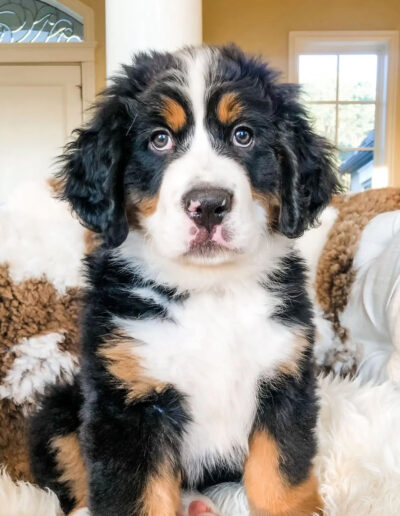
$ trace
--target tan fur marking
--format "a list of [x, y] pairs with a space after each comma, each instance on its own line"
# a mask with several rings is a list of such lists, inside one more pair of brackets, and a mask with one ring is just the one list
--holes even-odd
[[240, 102], [236, 93], [230, 92], [224, 94], [221, 98], [218, 105], [217, 110], [217, 116], [221, 123], [227, 125], [233, 123], [238, 118], [242, 111], [242, 106]]
[[169, 127], [175, 132], [177, 132], [183, 128], [186, 123], [186, 114], [182, 106], [176, 101], [168, 97], [163, 97], [163, 103], [162, 114], [166, 121]]
[[180, 497], [180, 478], [173, 474], [168, 464], [165, 464], [159, 471], [157, 475], [151, 478], [146, 487], [142, 500], [143, 514], [147, 516], [176, 516], [179, 507]]
[[256, 516], [310, 516], [315, 512], [323, 514], [317, 510], [321, 505], [315, 476], [311, 473], [307, 480], [298, 486], [292, 487], [283, 479], [279, 467], [279, 451], [276, 443], [265, 432], [257, 432], [251, 437], [249, 456], [245, 466], [244, 481], [247, 494], [251, 508], [251, 515]]
[[126, 214], [129, 226], [133, 229], [141, 229], [142, 227], [141, 223], [140, 216], [144, 217], [148, 217], [154, 214], [157, 208], [159, 197], [157, 193], [155, 196], [142, 199], [138, 199], [132, 196], [127, 200]]
[[154, 391], [160, 392], [165, 388], [165, 384], [151, 377], [147, 376], [138, 358], [133, 354], [134, 341], [128, 337], [120, 336], [114, 336], [100, 349], [99, 353], [107, 362], [107, 368], [112, 375], [116, 378], [122, 388], [128, 391], [127, 401], [131, 401], [145, 396]]
[[83, 459], [79, 442], [76, 434], [72, 433], [65, 436], [57, 437], [52, 440], [52, 447], [56, 453], [56, 461], [61, 475], [58, 480], [67, 484], [71, 495], [73, 496], [76, 502], [74, 510], [87, 506], [88, 483], [87, 472]]
[[92, 253], [96, 248], [99, 244], [99, 239], [97, 234], [89, 230], [85, 230], [84, 236], [85, 248], [85, 253], [88, 254]]
[[267, 215], [268, 223], [268, 227], [272, 230], [276, 229], [278, 225], [279, 221], [280, 214], [281, 208], [281, 202], [277, 195], [269, 194], [266, 193], [264, 194], [257, 191], [252, 188], [252, 194], [253, 200], [260, 202], [264, 209]]
[[400, 209], [400, 188], [385, 188], [383, 189], [371, 190], [348, 196], [337, 196], [333, 199], [332, 206], [338, 210], [338, 215], [329, 233], [326, 244], [320, 256], [314, 287], [316, 292], [318, 302], [325, 314], [326, 318], [332, 322], [335, 332], [344, 343], [347, 339], [347, 330], [341, 326], [340, 315], [347, 305], [349, 296], [355, 275], [353, 267], [353, 262], [362, 232], [366, 225], [376, 216], [381, 213]]
[[154, 214], [157, 208], [158, 200], [158, 195], [155, 195], [157, 196], [147, 198], [141, 201], [138, 205], [138, 209], [142, 216], [148, 217]]
[[306, 349], [308, 348], [309, 344], [307, 340], [304, 335], [297, 335], [294, 346], [293, 353], [289, 360], [282, 364], [279, 368], [280, 373], [286, 376], [298, 376], [300, 372], [300, 367], [303, 356]]

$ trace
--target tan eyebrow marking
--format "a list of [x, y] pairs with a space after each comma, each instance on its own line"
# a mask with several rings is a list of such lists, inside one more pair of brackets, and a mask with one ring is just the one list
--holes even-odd
[[180, 104], [175, 100], [169, 97], [163, 97], [163, 103], [162, 114], [166, 121], [169, 127], [175, 132], [176, 132], [182, 129], [186, 123], [186, 114], [181, 104]]
[[218, 105], [217, 110], [217, 116], [221, 123], [227, 125], [232, 123], [238, 118], [241, 113], [243, 108], [238, 98], [238, 93], [230, 92], [224, 94], [221, 98]]

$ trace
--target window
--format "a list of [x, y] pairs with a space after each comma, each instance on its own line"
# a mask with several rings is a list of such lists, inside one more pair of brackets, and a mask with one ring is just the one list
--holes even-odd
[[389, 185], [388, 168], [390, 160], [390, 113], [388, 109], [389, 49], [390, 38], [386, 40], [380, 32], [380, 39], [369, 38], [364, 34], [350, 33], [291, 33], [291, 79], [302, 84], [302, 99], [309, 111], [316, 130], [332, 141], [338, 150], [339, 170], [345, 185], [351, 192]]
[[343, 176], [344, 183], [352, 190], [361, 190], [371, 186], [372, 182], [375, 143], [374, 139], [375, 129], [377, 70], [378, 54], [299, 54], [299, 81], [303, 88], [303, 99], [307, 104], [317, 130], [326, 136], [335, 144], [339, 151], [340, 170]]
[[84, 38], [83, 32], [83, 23], [80, 16], [57, 2], [53, 0], [44, 1], [40, 0], [0, 0], [0, 43], [37, 43], [82, 42]]

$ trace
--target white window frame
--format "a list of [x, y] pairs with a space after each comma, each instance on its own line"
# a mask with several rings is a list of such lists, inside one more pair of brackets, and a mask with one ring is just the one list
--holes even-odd
[[294, 31], [289, 33], [289, 81], [299, 83], [299, 55], [304, 54], [361, 54], [376, 53], [378, 57], [376, 104], [374, 167], [382, 167], [382, 173], [386, 172], [387, 184], [392, 185], [396, 183], [395, 175], [396, 135], [396, 104], [399, 49], [399, 31]]

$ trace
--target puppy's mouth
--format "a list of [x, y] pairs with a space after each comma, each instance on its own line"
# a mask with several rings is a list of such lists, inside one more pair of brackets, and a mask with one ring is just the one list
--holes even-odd
[[228, 229], [220, 223], [209, 229], [205, 227], [192, 226], [190, 229], [191, 238], [189, 251], [185, 254], [190, 255], [213, 256], [219, 253], [230, 251], [235, 251], [231, 241], [231, 235]]

